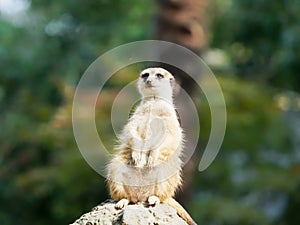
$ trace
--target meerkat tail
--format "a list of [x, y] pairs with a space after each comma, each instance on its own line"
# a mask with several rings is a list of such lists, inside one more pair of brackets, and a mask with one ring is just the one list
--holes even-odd
[[178, 215], [184, 219], [189, 225], [197, 225], [196, 223], [187, 212], [176, 200], [172, 198], [169, 198], [163, 201], [163, 202], [168, 205], [172, 207], [176, 210]]

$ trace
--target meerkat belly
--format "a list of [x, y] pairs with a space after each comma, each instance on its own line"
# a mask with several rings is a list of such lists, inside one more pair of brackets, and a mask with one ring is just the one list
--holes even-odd
[[127, 129], [127, 140], [128, 146], [132, 151], [132, 156], [133, 164], [141, 169], [143, 166], [153, 167], [164, 161], [176, 151], [176, 149], [180, 148], [182, 139], [182, 134], [174, 109], [169, 107], [168, 103], [159, 103], [155, 104], [146, 104], [138, 108], [137, 112], [129, 123]]
[[138, 146], [133, 146], [134, 151], [135, 150], [148, 151], [159, 147], [165, 137], [166, 131], [167, 133], [167, 128], [165, 122], [159, 117], [155, 115], [147, 115], [138, 118], [138, 122], [136, 124], [136, 131], [138, 135], [136, 137], [134, 134], [132, 138], [136, 139], [135, 141], [137, 142]]
[[158, 146], [159, 142], [163, 140], [163, 137], [166, 137], [167, 134], [172, 133], [172, 135], [176, 134], [180, 135], [181, 131], [176, 115], [173, 108], [167, 103], [163, 102], [151, 102], [140, 107], [134, 117], [134, 122], [132, 123], [134, 132], [131, 133], [133, 137], [138, 139], [143, 143], [145, 148], [152, 149]]
[[[128, 193], [127, 198], [129, 198], [130, 202], [146, 202], [150, 195], [151, 196], [156, 196], [162, 201], [173, 196], [174, 196], [175, 192], [179, 185], [181, 185], [181, 179], [179, 173], [176, 173], [171, 177], [166, 180], [158, 180], [154, 183], [149, 185], [133, 186], [129, 185], [124, 188], [127, 189]], [[143, 179], [147, 179], [147, 175], [146, 178], [144, 175]]]
[[176, 170], [170, 171], [170, 165], [165, 165], [169, 171], [163, 170], [163, 167], [159, 168], [144, 168], [140, 169], [129, 166], [122, 167], [115, 164], [114, 163], [115, 169], [111, 170], [114, 173], [110, 175], [118, 180], [110, 180], [110, 191], [113, 198], [119, 200], [126, 197], [129, 201], [134, 203], [139, 202], [145, 202], [151, 196], [156, 196], [162, 201], [168, 198], [173, 196], [176, 190], [181, 183], [180, 170]]

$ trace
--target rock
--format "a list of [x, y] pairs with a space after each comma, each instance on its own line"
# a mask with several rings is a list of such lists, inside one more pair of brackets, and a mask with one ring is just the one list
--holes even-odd
[[93, 208], [92, 211], [87, 213], [83, 215], [73, 223], [69, 225], [188, 225], [182, 218], [178, 216], [176, 210], [169, 206], [165, 204], [159, 204], [153, 207], [149, 206], [145, 206], [141, 204], [131, 204], [126, 206], [122, 209], [115, 209], [115, 203], [113, 200], [109, 200]]

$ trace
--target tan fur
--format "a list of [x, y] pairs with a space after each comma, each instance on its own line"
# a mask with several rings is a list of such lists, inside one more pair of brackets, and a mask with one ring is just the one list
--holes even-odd
[[182, 181], [181, 176], [181, 161], [180, 157], [182, 153], [183, 137], [182, 130], [178, 121], [172, 98], [172, 85], [174, 78], [169, 72], [161, 68], [150, 68], [143, 71], [138, 81], [138, 86], [143, 98], [141, 104], [138, 106], [133, 115], [125, 126], [119, 138], [119, 144], [116, 155], [113, 158], [108, 166], [108, 182], [110, 194], [112, 198], [118, 201], [116, 207], [121, 208], [129, 203], [146, 202], [149, 204], [157, 204], [160, 202], [164, 202], [175, 208], [180, 216], [190, 224], [196, 224], [189, 215], [173, 198], [177, 189], [181, 186]]

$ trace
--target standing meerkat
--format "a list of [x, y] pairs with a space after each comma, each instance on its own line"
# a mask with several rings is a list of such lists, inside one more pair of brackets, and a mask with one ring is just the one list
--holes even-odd
[[113, 199], [118, 201], [115, 208], [122, 208], [130, 203], [146, 202], [150, 205], [155, 205], [161, 202], [165, 203], [176, 209], [178, 214], [189, 224], [196, 224], [190, 216], [178, 202], [173, 198], [177, 189], [181, 186], [182, 182], [181, 175], [181, 157], [183, 146], [183, 134], [173, 102], [173, 87], [175, 83], [174, 77], [167, 70], [160, 68], [149, 68], [142, 71], [138, 80], [138, 89], [142, 96], [142, 100], [131, 117], [118, 138], [119, 142], [116, 153], [108, 166], [108, 172], [107, 177], [110, 194]]

